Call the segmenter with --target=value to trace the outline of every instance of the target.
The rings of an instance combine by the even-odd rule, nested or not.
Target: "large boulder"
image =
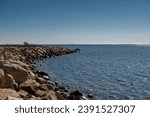
[[[34,95],[36,91],[40,85],[40,84],[35,81],[36,80],[29,79],[25,82],[21,83],[19,87],[21,87],[19,88],[27,92],[32,95]]]
[[[13,78],[13,76],[9,74],[5,74],[4,81],[3,79],[2,86],[4,88],[12,88],[17,89],[18,87],[18,85]]]
[[[3,70],[1,68],[0,71],[0,88],[12,88],[17,89],[18,85],[13,78],[13,76],[9,74],[5,74]]]
[[[0,88],[0,100],[4,100],[9,98],[8,97],[20,98],[19,94],[14,90],[9,88],[8,89],[4,88],[6,89]]]
[[[25,82],[28,78],[28,71],[20,65],[17,63],[17,64],[13,62],[13,63],[6,61],[0,61],[0,68],[2,68],[3,69],[5,73],[11,74],[16,82],[19,83]]]

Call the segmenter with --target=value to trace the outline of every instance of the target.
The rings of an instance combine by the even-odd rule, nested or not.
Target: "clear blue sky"
[[[61,44],[80,44],[78,43],[87,44],[120,44],[118,43],[127,44],[150,44],[150,0],[0,0],[0,43],[22,43],[27,40],[30,43],[38,43]]]

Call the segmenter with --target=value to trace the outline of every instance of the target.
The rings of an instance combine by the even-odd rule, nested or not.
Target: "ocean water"
[[[70,90],[80,90],[86,97],[88,94],[93,95],[93,99],[105,100],[110,99],[110,100],[119,99],[150,99],[150,46],[134,45],[63,45],[68,48],[73,49],[79,48],[81,50],[80,53],[71,54],[47,59],[42,61],[38,61],[36,64],[37,68],[46,72],[51,76],[53,81],[56,81],[64,85]]]

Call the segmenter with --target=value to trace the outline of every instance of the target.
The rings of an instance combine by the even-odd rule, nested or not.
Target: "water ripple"
[[[44,70],[54,77],[54,81],[62,83],[68,87],[72,90],[77,89],[81,90],[85,95],[92,94],[94,95],[94,99],[150,99],[150,53],[150,47],[136,46],[127,45],[113,46],[109,45],[103,46],[105,45],[85,46],[74,45],[68,47],[73,49],[76,48],[81,48],[81,54],[74,54],[58,57],[48,59],[44,61],[37,62],[37,68]]]

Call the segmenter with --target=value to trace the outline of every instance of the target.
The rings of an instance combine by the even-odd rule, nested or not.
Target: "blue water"
[[[84,95],[92,94],[95,97],[92,99],[150,99],[150,46],[122,45],[68,45],[67,48],[73,49],[77,48],[81,49],[80,53],[67,55],[46,59],[47,60],[37,62],[37,67],[41,70],[48,72],[50,76],[52,76],[52,80],[63,84],[71,90],[79,89]]]

